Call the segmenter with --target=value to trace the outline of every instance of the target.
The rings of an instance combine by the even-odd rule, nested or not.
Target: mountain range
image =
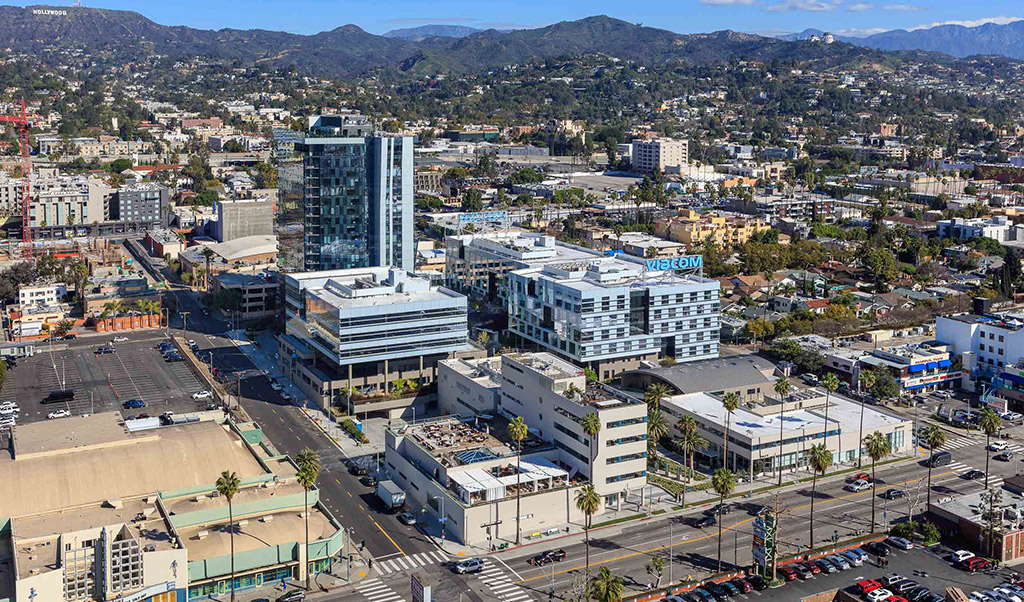
[[[836,40],[852,44],[886,51],[915,50],[939,52],[960,58],[975,55],[1001,55],[1017,59],[1024,59],[1024,19],[1005,24],[987,23],[972,27],[950,24],[912,30],[895,29],[863,37],[834,35]],[[817,29],[807,29],[801,32],[776,36],[780,39],[791,41],[807,40],[814,36],[822,37],[825,32]]]
[[[383,36],[371,34],[352,23],[309,36],[261,29],[247,30],[231,29],[209,30],[158,24],[136,12],[67,6],[34,6],[26,7],[0,6],[0,40],[5,48],[47,56],[43,49],[78,50],[107,61],[144,60],[158,54],[175,58],[202,57],[238,61],[242,64],[263,64],[277,68],[292,67],[322,77],[352,77],[383,68],[420,77],[444,73],[459,74],[555,58],[600,54],[647,64],[694,65],[733,59],[765,60],[780,59],[811,60],[828,64],[854,60],[881,60],[882,53],[841,43],[827,46],[730,31],[686,35],[602,16],[562,22],[540,28],[509,31],[479,30],[462,26],[434,25],[393,31]],[[878,47],[890,50],[914,47],[909,39],[921,34],[917,31],[886,40],[878,38]],[[873,37],[847,41],[865,46]],[[998,45],[996,34],[988,34]]]

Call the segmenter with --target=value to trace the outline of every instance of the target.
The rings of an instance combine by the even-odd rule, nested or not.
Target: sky
[[[800,31],[810,27],[845,35],[863,35],[896,28],[913,29],[951,22],[969,26],[989,22],[1004,23],[1024,18],[1024,3],[1019,0],[797,0],[650,0],[628,3],[617,0],[309,0],[166,0],[142,4],[137,0],[82,0],[83,6],[138,11],[158,23],[208,29],[233,28],[245,29],[258,28],[310,34],[352,23],[372,33],[381,34],[388,30],[434,23],[457,24],[480,28],[530,28],[599,14],[683,33],[707,32],[725,29],[770,35]],[[23,6],[39,2],[14,2]],[[53,5],[65,5],[71,2],[57,2]]]

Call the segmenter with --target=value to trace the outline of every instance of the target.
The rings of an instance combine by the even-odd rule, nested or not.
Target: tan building
[[[702,215],[694,211],[685,211],[678,216],[661,219],[655,225],[655,235],[662,238],[684,244],[691,251],[710,237],[721,247],[735,247],[744,244],[755,234],[770,229],[770,225],[760,219],[729,217],[712,214]]]
[[[631,162],[634,169],[643,172],[653,172],[657,171],[669,173],[678,173],[688,162],[688,141],[662,138],[658,138],[647,141],[641,140],[633,140]]]

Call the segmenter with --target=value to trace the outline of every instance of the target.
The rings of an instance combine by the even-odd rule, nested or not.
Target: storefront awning
[[[952,363],[949,359],[939,360],[938,365],[940,367],[949,367]]]
[[[927,365],[927,369],[932,370],[932,369],[936,369],[938,367],[938,363],[936,362],[928,362]]]
[[[923,371],[925,369],[925,365],[911,365],[908,370],[909,372],[914,373]]]

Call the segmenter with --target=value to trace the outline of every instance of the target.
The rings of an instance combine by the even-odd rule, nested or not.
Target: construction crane
[[[22,246],[23,258],[32,259],[32,247],[30,217],[31,203],[31,187],[30,180],[32,165],[30,157],[29,132],[31,123],[27,116],[24,98],[20,103],[21,115],[0,115],[0,123],[9,123],[17,126],[19,133],[19,141],[21,160],[22,182],[21,190],[22,210]]]

